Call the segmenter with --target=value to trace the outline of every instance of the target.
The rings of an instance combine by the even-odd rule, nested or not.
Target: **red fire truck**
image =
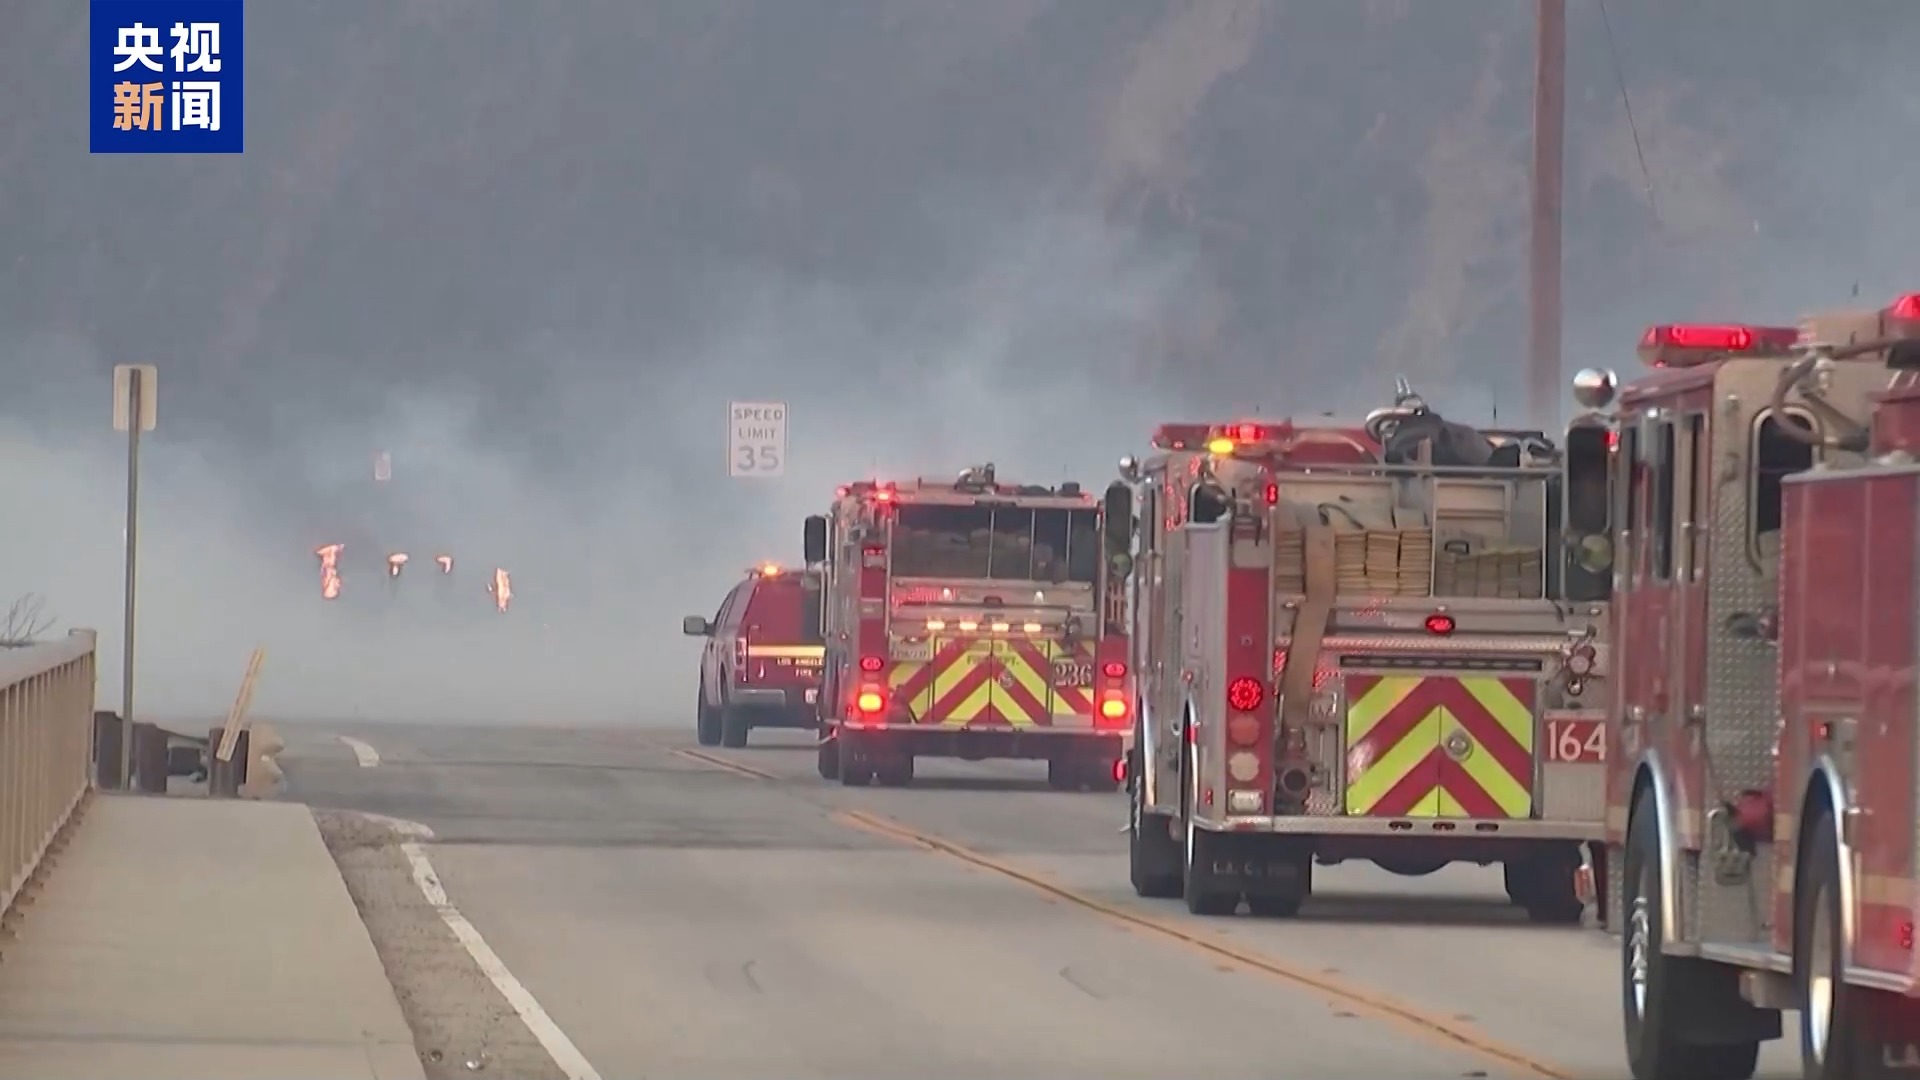
[[[1920,1074],[1920,957],[1913,944],[1917,904],[1920,670],[1920,389],[1920,295],[1881,311],[1831,313],[1791,326],[1657,326],[1645,332],[1640,356],[1652,368],[1617,391],[1612,373],[1588,369],[1576,377],[1575,394],[1589,410],[1617,405],[1613,534],[1614,738],[1608,770],[1607,846],[1620,873],[1608,928],[1621,935],[1621,982],[1628,1057],[1637,1080],[1742,1080],[1753,1075],[1760,1044],[1782,1034],[1782,1011],[1798,1011],[1804,1075],[1813,1080]]]
[[[1310,893],[1314,865],[1367,859],[1398,875],[1427,875],[1452,862],[1504,865],[1508,894],[1539,922],[1578,922],[1584,910],[1575,885],[1589,846],[1602,838],[1604,736],[1598,706],[1606,673],[1606,577],[1576,555],[1606,533],[1606,429],[1577,427],[1566,453],[1539,432],[1479,430],[1443,420],[1403,385],[1395,407],[1374,411],[1362,430],[1248,423],[1165,425],[1145,462],[1123,459],[1117,490],[1136,500],[1130,613],[1139,690],[1130,755],[1130,872],[1139,896],[1183,897],[1194,914],[1231,915],[1244,898],[1254,915],[1293,916]]]
[[[826,652],[820,707],[819,775],[849,785],[911,783],[916,757],[1046,759],[1050,786],[1063,790],[1114,790],[1132,698],[1121,619],[1121,580],[1104,564],[1101,507],[1075,483],[1050,487],[1003,483],[991,464],[968,469],[953,481],[860,482],[841,488],[829,514],[806,519],[805,559],[823,578],[822,631]]]

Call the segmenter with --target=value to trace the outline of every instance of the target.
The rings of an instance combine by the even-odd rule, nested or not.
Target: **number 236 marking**
[[[1557,763],[1604,763],[1606,759],[1606,727],[1599,720],[1549,719],[1545,726],[1549,761]]]

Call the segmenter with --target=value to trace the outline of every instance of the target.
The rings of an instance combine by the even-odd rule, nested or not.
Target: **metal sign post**
[[[730,407],[729,436],[729,476],[737,478],[775,478],[783,475],[787,452],[787,407],[785,403],[731,402]]]
[[[123,635],[123,669],[120,780],[120,790],[131,790],[133,767],[135,641],[137,579],[139,454],[141,433],[154,430],[157,422],[157,371],[153,365],[123,364],[114,368],[114,429],[128,434]]]

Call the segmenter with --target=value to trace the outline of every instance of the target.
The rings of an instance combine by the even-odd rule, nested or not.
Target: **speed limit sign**
[[[785,403],[732,402],[730,406],[729,441],[729,471],[731,477],[772,478],[783,476],[787,449],[787,407]]]

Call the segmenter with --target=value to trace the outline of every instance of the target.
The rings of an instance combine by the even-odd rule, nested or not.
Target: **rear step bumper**
[[[863,744],[884,746],[889,750],[914,756],[959,758],[968,760],[1007,759],[1047,760],[1065,753],[1117,760],[1123,755],[1124,732],[1081,728],[1024,728],[1018,729],[946,728],[930,725],[842,725],[835,727],[834,737],[851,739]]]

